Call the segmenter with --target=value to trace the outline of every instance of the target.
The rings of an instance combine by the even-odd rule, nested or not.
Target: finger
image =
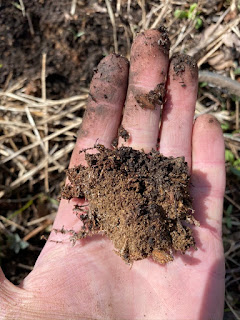
[[[122,126],[130,133],[130,138],[126,142],[120,138],[119,145],[127,145],[137,149],[144,149],[146,152],[156,147],[159,128],[159,124],[161,99],[163,99],[165,84],[169,61],[168,57],[170,42],[165,29],[161,27],[161,30],[149,30],[139,34],[134,41],[131,51],[129,83],[126,103],[123,117]]]
[[[204,115],[197,118],[194,125],[192,142],[193,146],[192,157],[192,180],[191,178],[192,189],[191,193],[194,200],[194,207],[196,211],[196,219],[200,220],[201,227],[206,227],[216,231],[220,236],[221,232],[223,204],[223,199],[225,187],[225,169],[224,146],[223,134],[220,126],[216,118],[210,115]]]
[[[83,149],[93,147],[97,143],[105,145],[106,147],[110,147],[113,140],[116,137],[122,114],[122,111],[126,96],[128,77],[128,70],[129,64],[127,59],[119,55],[111,54],[103,59],[99,64],[91,82],[89,95],[86,112],[85,112],[82,124],[78,134],[76,145],[71,158],[70,166],[78,165],[81,160],[83,155],[79,154],[79,151]]]
[[[162,121],[159,138],[160,140],[160,152],[166,156],[185,156],[186,160],[191,168],[191,143],[193,120],[198,88],[198,72],[197,65],[191,56],[175,54],[170,63],[168,80],[167,84],[166,103],[163,108]]]
[[[115,54],[111,54],[103,59],[98,66],[90,86],[90,92],[86,110],[78,136],[75,148],[74,148],[70,163],[70,167],[76,166],[80,164],[84,164],[84,153],[79,154],[80,150],[93,147],[97,143],[103,144],[107,147],[110,147],[113,140],[117,135],[118,128],[121,120],[122,110],[126,95],[128,79],[128,61],[124,58]],[[76,232],[80,226],[80,221],[78,217],[72,213],[75,205],[79,204],[79,200],[75,199],[70,200],[72,201],[62,200],[61,201],[57,216],[54,223],[54,228],[61,229],[63,225],[65,229],[74,229]]]

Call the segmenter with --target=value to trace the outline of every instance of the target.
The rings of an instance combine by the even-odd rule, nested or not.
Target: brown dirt
[[[123,138],[125,142],[130,138],[130,135],[128,131],[121,125],[120,126],[118,132],[118,136],[122,137]]]
[[[180,77],[182,80],[182,87],[186,87],[186,84],[184,83],[183,76],[186,70],[186,66],[188,70],[189,70],[192,77],[197,77],[198,71],[197,63],[195,59],[193,57],[183,54],[175,53],[177,54],[173,54],[172,59],[173,65],[173,69],[176,76],[178,78]]]
[[[74,15],[70,16],[71,1],[67,2],[63,0],[56,1],[50,0],[45,1],[37,0],[24,0],[25,17],[19,7],[18,2],[7,0],[0,2],[0,89],[5,89],[9,84],[22,77],[26,79],[26,93],[41,97],[41,81],[42,55],[45,51],[47,55],[46,68],[46,81],[47,97],[53,99],[78,94],[81,86],[87,87],[93,75],[93,70],[104,56],[114,51],[112,31],[108,13],[105,7],[105,1],[79,1]],[[123,25],[118,28],[118,53],[125,55],[129,49],[126,43],[125,30],[123,26],[128,22],[117,16],[116,25]],[[139,20],[140,14],[139,9],[134,19]],[[131,9],[139,8],[137,4]]]
[[[158,41],[158,45],[162,47],[163,48],[163,52],[168,55],[169,53],[169,51],[171,44],[169,37],[169,34],[167,29],[162,24],[158,29],[161,33],[161,37]]]
[[[106,234],[112,241],[118,254],[125,262],[129,263],[149,257],[160,263],[165,263],[173,260],[173,254],[176,250],[183,253],[191,247],[196,247],[192,231],[186,224],[198,224],[193,215],[192,202],[189,193],[189,177],[187,164],[182,157],[176,158],[163,156],[156,151],[152,151],[148,154],[128,147],[123,147],[113,150],[108,149],[101,145],[97,145],[98,154],[88,154],[84,150],[88,168],[81,165],[67,170],[67,175],[71,184],[64,187],[61,196],[66,199],[85,197],[89,202],[89,209],[82,215],[82,208],[75,208],[81,210],[80,218],[83,223],[82,231],[76,236],[74,240],[98,233]]]
[[[155,89],[146,94],[136,95],[135,98],[141,108],[146,109],[150,109],[154,110],[157,106],[162,106],[164,102],[165,92],[165,84],[163,83],[161,83],[157,85]]]

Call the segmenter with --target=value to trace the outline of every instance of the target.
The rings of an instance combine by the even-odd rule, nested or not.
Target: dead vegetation
[[[2,40],[0,46],[0,128],[1,132],[0,143],[0,227],[1,263],[9,278],[16,283],[31,270],[35,259],[44,243],[39,241],[41,234],[48,234],[57,209],[56,200],[63,184],[64,170],[67,166],[86,104],[89,81],[92,75],[92,71],[102,56],[114,51],[129,57],[131,41],[138,31],[149,28],[157,28],[163,23],[169,31],[171,43],[171,54],[182,52],[189,54],[197,59],[200,70],[199,94],[196,109],[196,117],[205,113],[214,114],[222,125],[226,144],[227,184],[225,196],[223,230],[226,264],[226,319],[240,319],[239,291],[240,279],[240,236],[239,232],[240,220],[240,130],[239,117],[240,51],[239,4],[236,0],[226,1],[219,0],[192,2],[168,0],[163,1],[127,0],[86,2],[79,0],[73,0],[68,2],[40,1],[36,0],[32,1],[23,0],[18,2],[7,1],[0,4],[1,12],[10,14],[1,15],[0,35]],[[16,47],[20,48],[21,54],[16,55]],[[16,18],[10,22],[11,13]],[[51,13],[57,9],[58,16]],[[16,254],[23,249],[21,257]]]

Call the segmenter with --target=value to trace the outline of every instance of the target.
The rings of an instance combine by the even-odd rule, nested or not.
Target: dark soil
[[[184,82],[183,76],[185,72],[187,65],[189,72],[190,70],[191,75],[193,78],[198,76],[198,69],[196,60],[192,57],[184,54],[180,54],[176,53],[177,54],[173,54],[172,59],[173,65],[173,69],[176,77],[181,79],[181,85],[182,87],[186,87],[186,85]]]
[[[27,86],[26,93],[36,96],[41,96],[41,84],[42,54],[47,53],[46,70],[47,97],[53,99],[78,94],[80,86],[87,87],[92,77],[94,69],[104,56],[114,51],[112,27],[104,1],[79,1],[74,15],[70,15],[71,7],[71,1],[35,0],[24,0],[25,16],[21,10],[18,1],[5,0],[0,2],[0,89],[6,88],[8,84],[21,77],[26,78]],[[123,11],[123,16],[115,17],[118,28],[118,53],[126,55],[129,50],[129,46],[126,39],[133,40],[124,27],[128,22]],[[134,11],[134,20],[138,21],[141,16],[140,8],[137,3],[131,5],[131,12]],[[126,10],[127,3],[121,6]]]
[[[177,158],[161,156],[156,150],[148,154],[128,147],[123,147],[113,150],[108,149],[101,145],[97,145],[98,154],[89,154],[84,151],[88,167],[80,166],[67,170],[67,175],[71,184],[65,186],[62,192],[62,197],[66,199],[85,197],[89,202],[89,208],[83,214],[81,206],[75,208],[80,211],[80,218],[83,223],[82,231],[76,235],[75,240],[98,233],[106,234],[112,241],[119,256],[128,263],[150,257],[161,264],[173,260],[173,254],[176,250],[183,253],[191,247],[196,247],[191,228],[185,225],[198,223],[193,216],[192,202],[189,192],[189,177],[187,164],[182,157]]]
[[[121,125],[119,128],[118,132],[118,136],[122,137],[123,138],[125,142],[130,138],[130,135],[128,131]]]

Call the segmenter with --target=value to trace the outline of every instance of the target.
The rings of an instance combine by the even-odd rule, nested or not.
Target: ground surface
[[[9,279],[17,284],[31,270],[44,242],[40,239],[41,235],[48,235],[57,209],[57,201],[64,178],[64,170],[67,166],[86,104],[89,83],[95,68],[102,57],[114,51],[129,56],[131,42],[137,32],[144,29],[158,27],[163,24],[168,28],[172,44],[171,54],[183,52],[195,57],[198,63],[199,69],[216,73],[238,82],[240,71],[239,9],[236,1],[225,1],[219,0],[199,1],[197,8],[192,1],[112,1],[88,1],[78,0],[75,9],[72,1],[31,0],[15,1],[0,1],[0,177],[0,254],[1,264]],[[224,83],[213,84],[210,80],[200,76],[199,95],[195,114],[213,113],[221,123],[224,132],[226,145],[227,183],[225,198],[223,228],[226,263],[226,308],[225,317],[240,319],[239,291],[240,253],[239,248],[240,202],[240,153],[239,100]],[[50,155],[47,166],[45,149]],[[121,135],[127,139],[127,133],[122,130]],[[159,87],[155,94],[163,94]]]

